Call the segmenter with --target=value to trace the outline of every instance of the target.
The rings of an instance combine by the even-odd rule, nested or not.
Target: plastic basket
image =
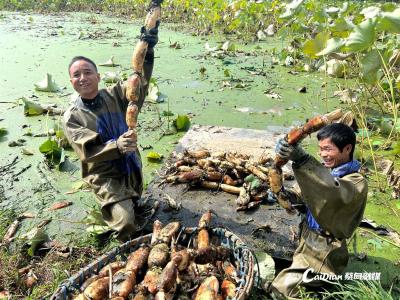
[[[131,240],[113,249],[100,257],[82,269],[76,274],[72,276],[60,285],[50,299],[53,300],[63,300],[72,299],[72,295],[77,291],[87,278],[98,273],[104,266],[116,260],[118,255],[125,259],[132,252],[136,250],[141,244],[150,242],[151,238],[151,233],[136,239]],[[255,258],[252,253],[235,234],[223,228],[216,228],[212,229],[213,237],[218,238],[220,245],[231,249],[235,260],[239,279],[236,290],[235,300],[240,300],[246,299],[250,293],[254,282],[254,272]],[[178,242],[184,241],[190,244],[192,239],[197,232],[197,228],[182,228],[178,236]]]

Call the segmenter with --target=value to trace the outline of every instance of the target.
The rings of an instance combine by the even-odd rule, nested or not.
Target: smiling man
[[[91,187],[100,203],[104,221],[108,224],[111,229],[117,232],[117,238],[123,241],[127,240],[137,231],[143,227],[146,216],[138,213],[137,203],[141,196],[143,188],[142,167],[140,155],[137,148],[136,131],[128,129],[126,122],[126,113],[128,105],[127,91],[132,81],[119,82],[107,89],[99,89],[100,75],[94,62],[85,56],[77,56],[72,59],[69,65],[70,82],[79,95],[75,102],[64,114],[64,131],[72,147],[81,160],[82,177]],[[143,68],[143,74],[131,75],[140,77],[140,83],[137,92],[138,98],[137,107],[141,108],[148,90],[148,84],[152,73],[154,60],[154,47],[158,40],[158,33],[157,27],[148,31],[142,28],[141,40],[147,42],[148,46]]]
[[[97,96],[98,92],[98,87],[100,80],[100,75],[97,70],[95,63],[89,59],[81,56],[73,58],[69,66],[70,81],[73,87],[79,94],[83,99],[93,99]]]
[[[367,183],[364,177],[359,173],[360,163],[353,159],[356,138],[352,128],[346,125],[338,123],[329,125],[320,130],[317,135],[319,143],[319,153],[322,159],[322,164],[303,150],[300,145],[290,146],[285,139],[280,139],[275,150],[282,157],[293,161],[292,166],[298,185],[291,195],[292,201],[299,207],[303,206],[303,219],[300,230],[300,243],[294,254],[291,266],[281,271],[272,283],[271,290],[273,297],[277,299],[297,299],[300,295],[300,286],[317,287],[324,283],[313,278],[321,278],[315,274],[340,274],[347,265],[349,259],[346,238],[350,238],[362,219],[367,199]]]

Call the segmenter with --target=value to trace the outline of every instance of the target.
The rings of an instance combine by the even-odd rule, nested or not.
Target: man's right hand
[[[158,42],[158,27],[160,22],[158,21],[157,20],[155,28],[148,30],[143,26],[141,29],[141,33],[140,40],[147,42],[149,48],[154,48],[154,47]]]
[[[137,134],[135,130],[128,130],[128,131],[124,133],[120,136],[116,142],[118,150],[119,150],[121,154],[125,154],[131,152],[135,152],[137,149]]]

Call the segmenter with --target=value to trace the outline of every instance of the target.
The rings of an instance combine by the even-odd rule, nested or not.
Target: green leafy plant
[[[189,128],[191,123],[189,117],[186,115],[178,115],[176,119],[174,121],[174,125],[178,132],[179,131],[187,131]]]
[[[93,209],[88,213],[88,215],[81,221],[88,226],[86,230],[86,231],[91,234],[97,236],[105,233],[110,231],[111,229],[105,222],[103,218],[102,214],[99,208],[97,207]]]
[[[65,162],[65,156],[64,149],[59,146],[57,142],[50,138],[47,140],[39,146],[39,151],[44,154],[46,159],[49,163],[52,166],[56,166],[59,170],[64,160]]]
[[[45,231],[44,228],[35,227],[21,237],[21,239],[25,241],[25,243],[28,247],[27,253],[32,257],[35,253],[36,249],[42,244],[50,240],[49,237]]]
[[[154,162],[160,162],[162,160],[163,156],[163,155],[155,151],[152,151],[148,152],[146,156],[149,161]]]

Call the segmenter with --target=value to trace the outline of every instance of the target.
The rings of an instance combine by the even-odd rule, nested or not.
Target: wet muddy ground
[[[112,55],[120,67],[98,67],[102,76],[109,71],[129,74],[130,58],[139,32],[140,22],[85,14],[45,15],[8,13],[2,12],[0,16],[0,127],[7,129],[7,134],[0,138],[0,210],[3,221],[10,224],[16,216],[28,211],[36,218],[23,220],[16,237],[19,237],[45,220],[52,220],[46,227],[46,231],[51,238],[73,245],[87,236],[86,227],[82,220],[96,204],[91,192],[82,187],[78,157],[70,150],[66,151],[66,162],[61,170],[48,168],[38,148],[48,137],[33,137],[45,134],[59,124],[61,116],[43,116],[24,117],[22,101],[18,100],[21,96],[45,104],[51,103],[66,108],[74,93],[68,78],[67,65],[74,55],[90,56],[96,63],[106,62]],[[153,76],[163,97],[163,102],[147,101],[139,118],[139,144],[142,150],[146,184],[150,182],[160,164],[147,162],[146,155],[149,151],[156,151],[168,157],[183,133],[168,135],[172,120],[179,114],[188,114],[193,124],[273,130],[280,133],[316,114],[327,112],[340,105],[339,100],[333,97],[333,91],[340,85],[345,84],[341,80],[329,79],[318,73],[288,73],[289,69],[274,64],[267,50],[282,47],[283,41],[272,39],[262,43],[246,45],[233,41],[237,50],[207,52],[205,46],[207,41],[211,48],[226,42],[226,38],[199,37],[178,31],[179,26],[161,23]],[[357,252],[366,252],[370,257],[367,261],[359,262],[354,259],[348,269],[361,271],[365,269],[384,273],[385,282],[392,282],[396,276],[400,276],[398,262],[400,255],[399,249],[387,243],[373,242],[377,238],[359,231],[357,242]],[[386,197],[372,187],[366,216],[397,231],[400,229],[398,218],[387,205],[381,205]],[[44,78],[49,72],[62,89],[59,93],[36,92],[33,85]],[[47,210],[52,204],[61,201],[71,201],[73,205],[54,211]],[[308,138],[303,144],[315,153],[315,141]],[[20,140],[20,146],[10,147],[10,142]],[[171,111],[175,116],[165,117],[163,111]],[[298,92],[304,86],[306,93]],[[31,151],[33,155],[22,154]]]

